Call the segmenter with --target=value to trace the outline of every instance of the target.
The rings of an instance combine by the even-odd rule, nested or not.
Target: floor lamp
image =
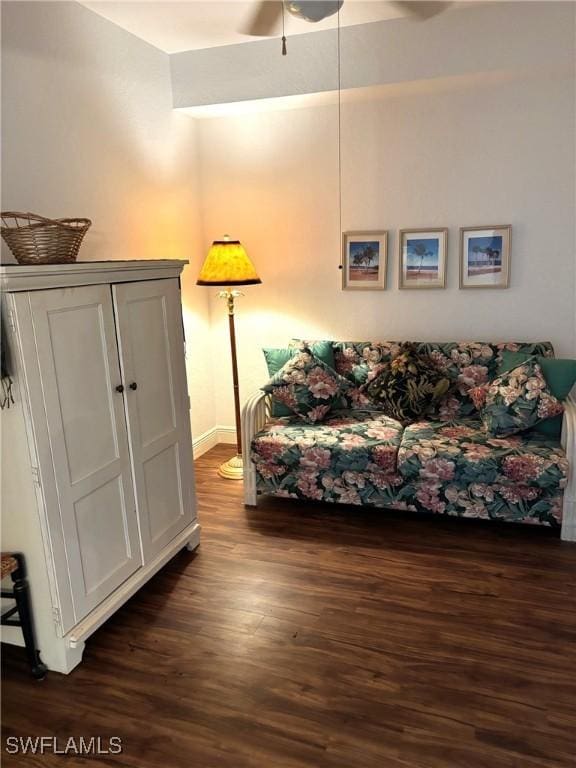
[[[223,240],[214,241],[208,252],[197,281],[197,285],[208,286],[225,286],[225,290],[220,291],[218,296],[227,300],[232,364],[237,450],[236,455],[219,467],[218,474],[227,479],[242,479],[243,475],[239,389],[234,316],[234,307],[235,299],[243,294],[233,287],[262,283],[254,267],[244,248],[238,240],[230,240],[226,235]]]

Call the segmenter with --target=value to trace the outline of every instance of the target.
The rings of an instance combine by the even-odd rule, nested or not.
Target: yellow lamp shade
[[[214,241],[208,252],[197,281],[197,285],[219,285],[223,286],[257,284],[261,282],[252,263],[240,241],[227,240]]]

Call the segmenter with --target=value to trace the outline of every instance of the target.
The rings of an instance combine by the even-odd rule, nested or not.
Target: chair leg
[[[19,568],[11,574],[13,585],[14,598],[16,602],[27,655],[33,677],[37,679],[44,678],[47,670],[46,666],[41,661],[39,652],[36,647],[35,636],[32,617],[29,589],[23,557],[19,555],[15,555],[19,564]]]

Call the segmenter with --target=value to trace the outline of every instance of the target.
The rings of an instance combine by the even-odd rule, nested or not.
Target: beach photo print
[[[387,256],[387,231],[378,231],[376,232],[347,232],[343,234],[343,255],[342,286],[343,290],[383,290],[386,286]]]
[[[426,230],[400,230],[399,237],[399,288],[445,288],[446,271],[447,229],[428,229]]]
[[[511,225],[505,225],[494,227],[473,227],[461,229],[460,276],[460,288],[507,288],[509,283],[510,262]]]

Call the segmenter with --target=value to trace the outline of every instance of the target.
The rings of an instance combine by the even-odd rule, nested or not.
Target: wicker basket
[[[77,218],[50,219],[32,213],[2,212],[0,215],[2,222],[0,233],[17,261],[22,264],[70,263],[75,261],[83,238],[92,223],[88,218]]]

